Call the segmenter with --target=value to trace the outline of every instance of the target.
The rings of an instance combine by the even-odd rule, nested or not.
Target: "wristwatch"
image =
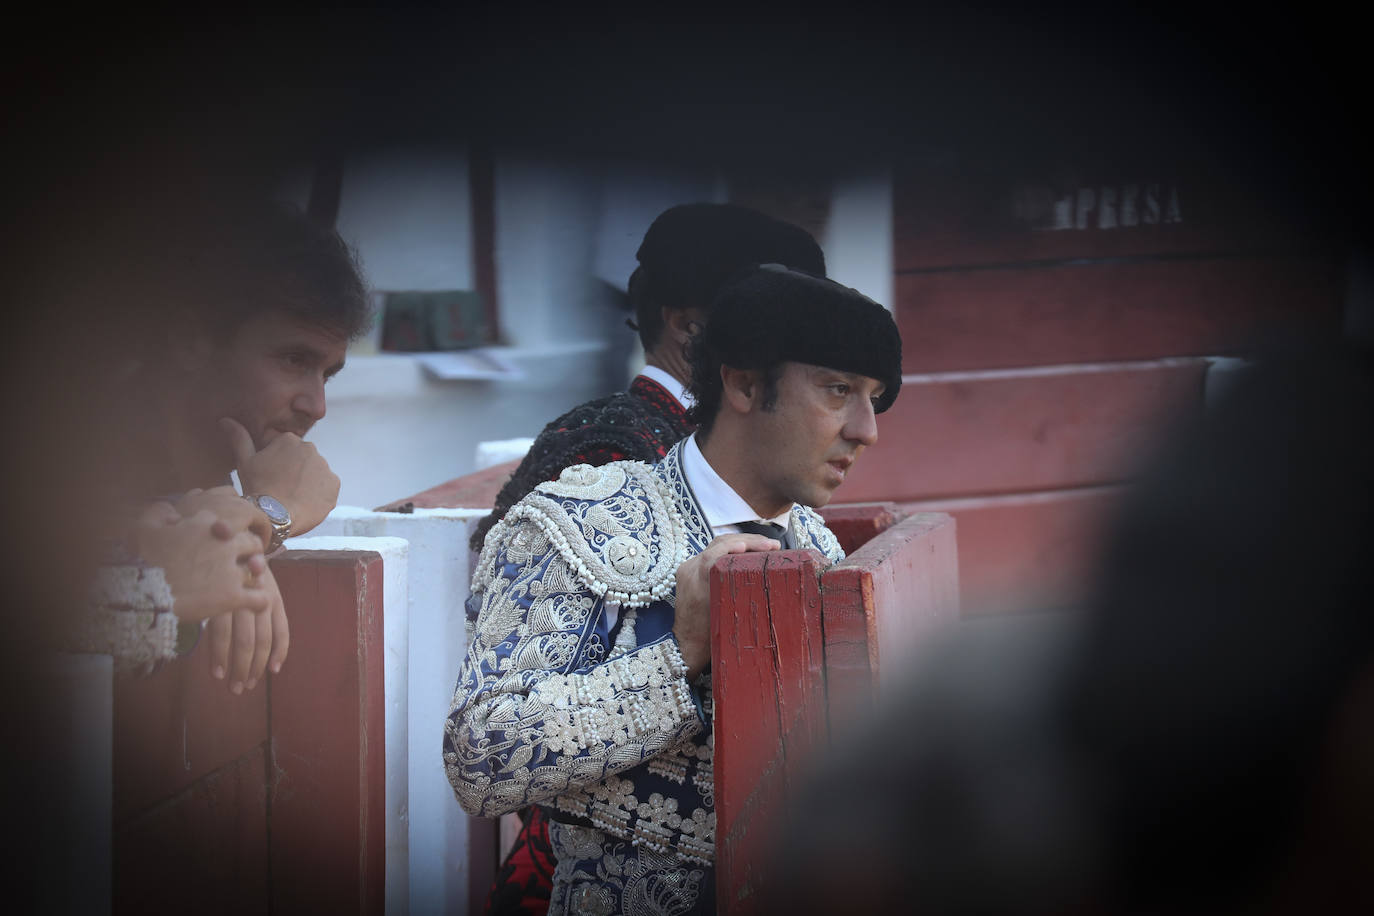
[[[265,514],[273,528],[273,533],[267,553],[275,552],[290,535],[291,531],[291,520],[290,513],[280,501],[269,495],[251,495],[245,494],[243,498],[252,503]]]

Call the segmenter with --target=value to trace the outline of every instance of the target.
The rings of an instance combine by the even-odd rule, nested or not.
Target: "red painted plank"
[[[903,501],[945,496],[1036,491],[1118,482],[1130,476],[1135,462],[1153,448],[1156,436],[1170,421],[1200,407],[1205,360],[1177,361],[1003,375],[923,379],[907,382],[895,406],[878,419],[879,442],[860,457],[836,495],[838,501],[894,500]]]
[[[721,559],[712,570],[712,672],[715,703],[715,792],[717,827],[717,898],[719,911],[743,914],[766,912],[770,896],[767,854],[776,838],[771,835],[806,767],[826,744],[826,721],[818,573],[825,560],[814,551],[788,551],[780,553],[732,555]]]
[[[894,259],[898,270],[978,264],[1266,249],[1290,250],[1311,245],[1315,226],[1297,224],[1290,215],[1281,218],[1260,189],[1240,187],[1226,170],[1205,163],[1175,161],[1096,163],[1089,167],[1061,163],[988,170],[955,163],[945,166],[907,164],[898,168],[894,183]]]
[[[492,508],[497,495],[519,463],[517,459],[496,465],[450,480],[412,496],[392,501],[383,506],[377,507],[377,511],[392,511],[408,503],[417,508]]]
[[[946,511],[956,519],[958,527],[959,580],[963,615],[970,616],[1069,608],[1079,605],[1098,560],[1105,528],[1123,492],[1118,486],[1036,494],[907,504],[905,510]]]
[[[114,689],[113,812],[116,823],[183,790],[202,777],[264,745],[267,739],[267,690],[263,683],[239,696],[230,694],[227,682],[213,679],[209,674],[208,641],[203,639],[191,655],[168,663],[147,677],[117,678]]]
[[[874,537],[897,522],[901,515],[895,503],[832,504],[819,510],[827,526],[836,537],[846,554],[851,554]]]
[[[189,913],[230,916],[269,911],[266,788],[266,752],[260,748],[204,776],[148,812],[116,825],[113,835],[112,913],[134,916]]]
[[[273,908],[284,913],[379,913],[384,909],[385,845],[385,753],[383,672],[382,562],[377,553],[291,551],[272,565],[288,607],[293,608],[291,656],[281,674],[270,679],[273,762],[271,857]]]
[[[821,575],[822,613],[826,650],[825,663],[830,721],[835,724],[863,714],[889,683],[899,683],[912,651],[936,629],[952,624],[959,618],[960,594],[956,524],[947,514],[923,512],[911,515]]]
[[[1308,256],[1093,264],[1078,266],[907,274],[896,276],[896,314],[903,339],[904,370],[916,373],[1237,353],[1290,324],[1333,330],[1341,325],[1345,274],[1336,259]]]
[[[775,911],[779,890],[769,872],[778,827],[806,772],[829,741],[829,725],[862,713],[873,704],[872,684],[900,680],[909,652],[934,629],[957,620],[959,602],[954,521],[945,515],[923,512],[888,528],[840,564],[826,569],[821,556],[808,550],[723,557],[712,570],[712,666],[715,697],[715,773],[717,832],[717,901],[720,912],[747,914]]]

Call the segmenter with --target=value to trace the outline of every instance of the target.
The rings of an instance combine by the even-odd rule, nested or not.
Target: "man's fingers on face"
[[[301,436],[294,432],[282,431],[264,448],[264,451],[278,452],[290,449],[296,450],[310,443],[305,443]]]
[[[236,467],[240,467],[257,452],[251,436],[244,426],[232,418],[224,417],[220,419],[219,424],[234,455]]]

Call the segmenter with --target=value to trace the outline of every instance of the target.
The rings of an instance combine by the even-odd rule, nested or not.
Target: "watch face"
[[[256,503],[274,524],[284,524],[290,521],[289,514],[284,505],[271,496],[263,495],[256,497]]]

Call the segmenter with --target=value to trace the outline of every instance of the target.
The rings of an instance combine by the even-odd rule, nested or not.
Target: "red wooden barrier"
[[[897,522],[904,514],[894,502],[875,503],[833,504],[822,508],[820,512],[828,528],[836,537],[847,556],[852,554],[864,544]]]
[[[272,907],[278,913],[383,913],[385,888],[385,715],[383,681],[382,559],[374,553],[292,551],[277,575],[294,624],[290,659],[271,683],[271,730],[276,770],[271,805]]]
[[[378,507],[377,511],[394,511],[408,504],[415,508],[492,508],[497,494],[519,464],[518,459],[492,466],[445,482],[409,497]]]
[[[883,693],[887,684],[899,679],[914,648],[938,628],[958,620],[960,602],[955,522],[948,515],[918,512],[897,524],[822,575],[828,709],[832,722],[864,714]]]
[[[885,679],[899,674],[913,646],[936,627],[958,618],[958,583],[953,521],[947,516],[924,512],[902,521],[870,540],[845,561],[830,568],[814,550],[734,555],[720,559],[711,572],[713,639],[717,900],[720,912],[735,914],[772,912],[768,855],[776,839],[772,831],[806,769],[827,746],[832,723],[858,715],[872,704]],[[863,507],[870,516],[889,511],[882,507]]]
[[[772,838],[766,827],[787,802],[800,768],[825,745],[827,735],[819,573],[826,560],[815,551],[787,551],[778,553],[733,555],[719,562],[712,570],[712,620],[730,625],[713,627],[713,651],[717,891],[718,907],[722,913],[749,912],[767,877],[761,873]]]
[[[209,676],[205,645],[145,678],[120,678],[114,689],[113,913],[150,913],[381,912],[384,873],[381,558],[371,551],[348,554],[291,551],[272,562],[291,622],[292,648],[282,672],[240,697]]]

